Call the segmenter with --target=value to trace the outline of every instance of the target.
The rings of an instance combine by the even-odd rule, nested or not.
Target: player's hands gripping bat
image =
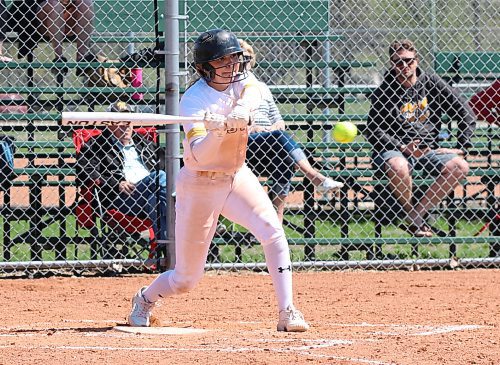
[[[223,115],[207,112],[206,111],[203,121],[205,125],[205,128],[209,131],[224,131],[226,128],[226,119]]]
[[[251,117],[250,108],[243,104],[237,103],[231,112],[227,117],[226,125],[228,129],[237,129],[244,128],[251,124]]]

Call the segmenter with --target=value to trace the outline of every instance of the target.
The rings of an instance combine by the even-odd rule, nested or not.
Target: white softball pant
[[[223,175],[218,173],[213,176],[190,170],[185,167],[181,169],[176,184],[176,223],[175,227],[176,245],[176,264],[174,270],[161,274],[143,294],[147,299],[154,301],[158,298],[189,291],[200,281],[204,273],[204,269],[210,244],[215,232],[219,214],[246,228],[259,240],[263,247],[269,272],[272,278],[280,308],[285,308],[292,303],[292,281],[290,256],[287,242],[283,229],[273,205],[255,175],[245,165],[234,175]]]

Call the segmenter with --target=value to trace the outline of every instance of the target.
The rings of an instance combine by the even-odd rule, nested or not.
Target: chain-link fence
[[[3,150],[12,150],[13,171],[9,171],[9,154],[2,154],[2,272],[68,269],[74,270],[159,267],[166,254],[165,210],[174,210],[171,197],[166,197],[164,171],[171,171],[166,133],[156,130],[66,128],[58,125],[61,111],[105,111],[111,106],[142,112],[164,113],[164,96],[176,87],[165,81],[164,43],[179,21],[180,63],[180,93],[196,77],[191,66],[193,44],[200,32],[213,28],[227,28],[253,48],[255,63],[251,71],[268,86],[279,114],[266,115],[262,109],[250,136],[247,160],[281,214],[296,266],[392,268],[422,266],[498,266],[500,252],[499,183],[498,79],[500,62],[498,1],[349,2],[328,0],[306,1],[246,1],[179,1],[179,18],[165,13],[164,2],[135,0],[93,1],[37,1],[2,1],[0,120]],[[222,218],[208,258],[211,267],[264,267],[263,254],[252,234]],[[353,142],[341,143],[331,136],[333,128],[346,121],[356,125],[359,133]]]

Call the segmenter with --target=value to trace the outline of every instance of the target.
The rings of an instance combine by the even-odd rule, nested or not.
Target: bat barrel
[[[173,124],[202,121],[204,117],[193,116],[187,117],[149,113],[129,113],[107,112],[62,112],[61,125],[66,126],[91,127],[92,126],[114,126],[123,125],[146,126],[166,125]]]

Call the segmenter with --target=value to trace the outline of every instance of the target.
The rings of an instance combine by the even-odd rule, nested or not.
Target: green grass
[[[417,258],[424,259],[445,259],[449,257],[449,246],[445,244],[421,245],[418,250],[418,257],[412,256],[412,247],[408,244],[401,244],[389,245],[381,245],[383,256],[392,259],[413,259]],[[463,244],[457,246],[457,256],[461,258],[474,258],[487,257],[489,248],[487,244]],[[349,224],[351,238],[367,238],[369,244],[369,237],[373,237],[374,231],[373,223],[366,221]],[[67,249],[67,260],[89,260],[91,256],[90,247],[86,244],[68,244]],[[339,260],[340,245],[316,245],[315,250],[317,260]],[[317,222],[316,227],[316,238],[340,237],[340,226],[332,222]],[[264,256],[261,246],[257,244],[250,247],[243,247],[243,253],[242,258],[243,262],[264,262]],[[30,247],[27,243],[14,245],[11,249],[12,256],[11,261],[30,261]],[[479,221],[469,221],[461,220],[458,225],[458,236],[472,236],[483,224]],[[235,262],[234,246],[220,246],[220,261],[224,263]],[[394,225],[390,225],[383,230],[383,237],[410,237]],[[290,245],[293,261],[301,261],[307,259],[304,255],[304,245]],[[53,223],[41,232],[44,237],[59,237],[59,224]],[[12,237],[28,230],[28,223],[22,221],[12,224]],[[67,232],[70,237],[75,237],[76,233],[75,218],[71,216],[66,219]],[[350,260],[366,260],[365,251],[350,251]],[[43,249],[42,259],[49,261],[56,259],[54,249]],[[287,238],[300,238],[300,234],[286,227]],[[446,222],[441,218],[434,225],[442,229],[446,229]],[[295,216],[288,216],[290,220],[298,225],[301,221],[301,217]],[[89,237],[89,231],[81,229],[78,233],[83,237]],[[245,231],[241,227],[233,225],[236,230]],[[146,254],[142,253],[141,257],[146,259]]]
[[[93,259],[90,245],[85,243],[76,243],[76,237],[86,238],[90,237],[90,232],[86,229],[76,229],[76,221],[74,216],[67,216],[65,224],[66,232],[69,237],[75,238],[75,243],[66,244],[66,260],[88,260]],[[143,240],[134,240],[130,239],[126,241],[126,235],[121,241],[119,238],[113,239],[114,248],[120,250],[126,245],[130,253],[127,258],[147,259],[148,253],[144,248],[148,246],[147,242]],[[11,262],[20,261],[30,261],[30,245],[27,243],[15,244],[11,249]],[[29,225],[27,221],[12,222],[11,238],[28,231]],[[42,231],[42,237],[60,237],[60,227],[58,223],[54,222]],[[56,254],[54,248],[45,246],[41,254],[42,260],[47,261],[56,260]],[[101,228],[100,222],[98,221],[98,228]],[[3,233],[0,229],[0,233],[3,238]],[[98,254],[98,258],[103,257]],[[3,241],[1,247],[3,250]]]
[[[383,258],[390,259],[449,259],[449,244],[427,244],[418,246],[418,256],[413,255],[411,244],[382,244],[381,249]],[[461,258],[475,258],[488,257],[489,249],[488,244],[463,244],[457,246],[457,256]],[[369,238],[374,236],[374,224],[367,220],[349,224],[350,238],[367,238],[367,246],[370,242]],[[316,260],[340,260],[339,252],[341,248],[339,245],[315,245]],[[316,238],[341,237],[339,225],[328,221],[316,223]],[[243,247],[242,262],[264,262],[264,254],[259,244],[249,247]],[[480,221],[468,221],[462,220],[457,224],[458,236],[472,236],[484,223]],[[394,224],[383,228],[382,236],[388,238],[411,237]],[[220,261],[224,263],[230,263],[235,261],[234,246],[220,246]],[[291,245],[290,247],[293,261],[299,261],[306,260],[303,245]],[[349,260],[366,260],[366,251],[361,250],[349,251]],[[447,231],[447,224],[444,218],[440,218],[432,226]],[[289,228],[284,228],[288,238],[300,238],[301,234]],[[288,215],[286,219],[298,225],[303,221],[303,217]],[[238,231],[245,231],[242,227],[229,224],[225,221],[226,225]]]

